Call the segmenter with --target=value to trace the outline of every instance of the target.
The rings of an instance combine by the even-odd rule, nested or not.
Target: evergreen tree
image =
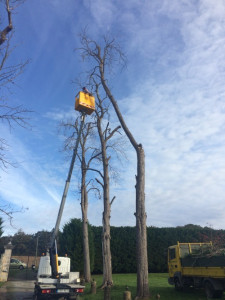
[[[2,236],[3,232],[3,221],[1,217],[0,218],[0,238]]]
[[[59,236],[59,243],[60,247],[59,250],[59,254],[63,256],[66,254],[70,257],[71,261],[71,270],[74,271],[78,271],[82,273],[83,271],[84,266],[83,264],[84,260],[82,232],[82,221],[79,219],[71,219],[68,223],[64,225],[62,233]],[[91,226],[89,226],[89,239],[90,255],[90,259],[91,271],[93,271],[94,265],[94,251],[93,236],[91,228]]]

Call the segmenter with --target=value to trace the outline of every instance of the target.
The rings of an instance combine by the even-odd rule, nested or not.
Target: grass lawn
[[[169,285],[167,281],[168,277],[168,274],[157,273],[155,274],[149,274],[149,283],[151,295],[151,299],[156,299],[156,296],[159,292],[160,296],[160,300],[205,300],[207,299],[204,293],[203,289],[196,290],[191,288],[184,291],[177,292],[174,288],[174,286]],[[111,300],[123,300],[123,293],[128,285],[129,290],[132,294],[132,299],[134,299],[136,295],[136,274],[114,274],[113,279],[114,285],[111,290]],[[100,290],[100,288],[102,281],[102,276],[98,275],[92,277],[97,283],[97,294],[92,296],[91,292],[91,288],[90,284],[86,285],[85,291],[84,295],[79,300],[97,300],[104,299],[104,291]],[[225,293],[224,295],[222,299],[225,299]]]

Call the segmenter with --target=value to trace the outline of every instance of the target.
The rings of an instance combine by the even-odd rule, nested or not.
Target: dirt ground
[[[0,289],[0,299],[3,300],[25,300],[32,299],[34,290],[34,285],[36,274],[36,273],[31,270],[30,270],[24,269],[26,270],[16,270],[10,271],[9,275],[9,279]]]

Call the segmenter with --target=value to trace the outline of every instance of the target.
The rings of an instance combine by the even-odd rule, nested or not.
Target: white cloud
[[[75,120],[73,119],[75,119],[75,115],[74,110],[70,109],[64,111],[57,109],[56,109],[53,111],[47,112],[44,116],[55,121],[59,122],[64,120],[65,121],[69,119]]]

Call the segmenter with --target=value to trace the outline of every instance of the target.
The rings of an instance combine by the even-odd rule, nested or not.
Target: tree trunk
[[[111,300],[111,287],[110,286],[106,286],[104,289],[104,300]]]
[[[112,277],[112,270],[111,253],[110,238],[111,240],[110,229],[110,212],[111,208],[109,190],[109,178],[108,161],[106,147],[106,141],[104,138],[101,126],[101,119],[98,115],[97,124],[98,129],[101,145],[103,165],[103,183],[104,205],[103,217],[102,221],[103,223],[102,240],[102,244],[103,266],[103,281],[102,288],[105,287],[110,286],[113,284]]]
[[[90,261],[89,240],[88,233],[88,220],[87,216],[88,204],[88,195],[86,187],[86,172],[84,168],[82,166],[82,177],[81,196],[81,204],[82,212],[83,232],[83,241],[84,261],[84,276],[85,282],[90,282],[91,280]]]
[[[136,194],[136,240],[137,262],[137,295],[136,299],[143,299],[149,297],[148,274],[148,267],[147,244],[146,219],[145,206],[145,159],[144,150],[141,144],[137,144],[137,143],[127,126],[120,111],[116,101],[110,91],[105,81],[104,76],[104,65],[103,60],[100,64],[100,71],[101,81],[105,91],[113,106],[121,125],[125,132],[128,138],[136,151],[137,155],[137,161]]]
[[[148,268],[147,245],[147,236],[146,223],[145,200],[145,195],[144,191],[145,187],[145,156],[143,148],[138,147],[137,152],[137,167],[136,190],[136,236],[137,250],[136,248],[137,254],[137,299],[141,299],[149,296],[148,273]]]
[[[103,221],[102,244],[103,264],[103,286],[111,286],[113,282],[112,281],[112,273],[111,252],[111,248],[110,221],[110,211],[109,194],[107,197],[108,191],[108,183],[104,184],[104,194],[106,194],[104,197],[104,204]],[[108,180],[109,182],[109,177]]]

